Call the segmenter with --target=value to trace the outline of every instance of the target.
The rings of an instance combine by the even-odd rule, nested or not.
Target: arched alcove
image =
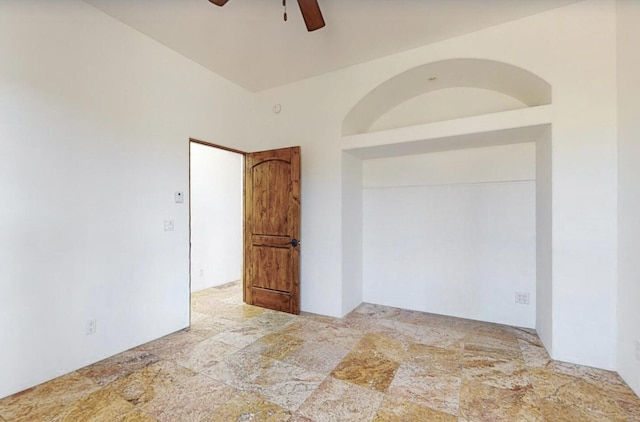
[[[342,132],[344,136],[419,124],[549,104],[551,103],[551,85],[533,73],[512,65],[495,61],[482,59],[461,58],[446,60],[425,64],[406,71],[391,78],[372,90],[355,105],[343,121]]]
[[[343,180],[343,244],[349,255],[343,268],[345,312],[349,311],[358,298],[354,291],[361,291],[361,301],[519,326],[536,328],[550,350],[552,333],[551,316],[551,127],[553,118],[551,85],[531,71],[493,60],[461,58],[430,63],[413,68],[388,79],[363,97],[342,120]],[[532,301],[525,306],[514,301],[515,293],[523,293]]]

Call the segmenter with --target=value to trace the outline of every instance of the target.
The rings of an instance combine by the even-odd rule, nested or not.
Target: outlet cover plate
[[[515,302],[519,304],[529,305],[530,301],[530,294],[527,292],[516,292],[515,295]]]

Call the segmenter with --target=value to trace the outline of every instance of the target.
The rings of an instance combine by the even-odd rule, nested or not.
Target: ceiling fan
[[[299,6],[308,31],[311,32],[326,26],[317,0],[297,0]],[[218,6],[224,6],[229,0],[208,0],[212,3]],[[284,0],[282,4],[286,6],[286,0]],[[285,13],[285,21],[286,19],[286,11]]]

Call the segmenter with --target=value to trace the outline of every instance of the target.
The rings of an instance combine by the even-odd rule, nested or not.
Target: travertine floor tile
[[[492,337],[483,336],[476,334],[469,334],[464,339],[464,346],[465,356],[484,356],[488,358],[499,359],[522,359],[522,353],[517,339],[513,341],[505,341],[505,340]]]
[[[296,351],[303,345],[304,341],[302,339],[284,334],[274,333],[264,336],[246,348],[246,352],[253,353],[279,360],[283,360]]]
[[[363,303],[357,307],[352,312],[356,314],[359,314],[371,319],[392,319],[398,317],[403,311],[402,309],[379,305],[367,303]]]
[[[545,420],[556,422],[574,422],[578,421],[583,422],[605,422],[614,421],[611,419],[604,419],[595,415],[591,414],[587,408],[581,408],[562,402],[557,402],[545,399],[541,399],[541,406]],[[627,419],[617,419],[619,422]]]
[[[580,378],[586,381],[599,385],[605,385],[609,388],[613,388],[617,386],[627,386],[622,379],[617,373],[610,371],[558,361],[551,361],[545,368],[556,373],[568,375]]]
[[[250,386],[251,390],[259,393],[270,401],[293,411],[298,409],[301,404],[317,389],[325,377],[298,367],[278,361],[274,361],[273,366],[264,372],[258,377],[253,380]]]
[[[47,421],[55,415],[61,415],[67,406],[79,399],[87,396],[101,388],[97,384],[76,372],[74,372],[14,395],[0,400],[0,414],[10,422],[18,421],[30,422]]]
[[[228,401],[216,409],[208,420],[214,422],[233,421],[270,422],[280,422],[289,421],[292,412],[288,410],[268,401],[254,393],[243,392],[236,395]]]
[[[85,368],[79,370],[78,373],[91,379],[99,385],[104,386],[116,380],[127,376],[136,371],[154,363],[158,362],[160,358],[148,352],[141,350],[129,350]]]
[[[203,313],[198,312],[194,310],[191,311],[191,316],[190,318],[191,324],[201,321],[204,319],[208,318],[212,318],[210,315]]]
[[[476,326],[471,330],[473,334],[479,335],[487,337],[498,339],[508,343],[517,344],[518,336],[516,335],[516,331],[513,327],[497,324],[480,322],[476,321]]]
[[[466,333],[472,331],[477,327],[477,322],[460,318],[416,311],[406,310],[401,310],[400,314],[392,319],[400,322],[409,323],[422,326],[449,331],[451,330]]]
[[[519,343],[522,355],[526,365],[530,367],[543,368],[548,366],[552,361],[545,348],[542,346],[537,345],[525,340],[519,339]]]
[[[213,317],[205,314],[205,316],[195,321],[192,319],[190,327],[184,330],[185,331],[206,339],[210,338],[228,329],[236,326],[237,322],[219,316]]]
[[[350,353],[348,353],[345,357],[330,374],[337,379],[350,382],[368,388],[382,392],[386,391],[392,380],[399,365],[399,361],[404,357],[405,351],[403,344],[393,339],[376,334],[367,334]]]
[[[64,415],[59,421],[64,422],[91,421],[113,421],[123,417],[134,410],[134,406],[112,391],[106,389],[102,389],[73,403],[65,409]]]
[[[203,341],[203,338],[185,330],[182,330],[177,332],[137,347],[133,351],[142,351],[150,353],[163,359],[170,359],[187,349],[193,348],[199,343]]]
[[[171,359],[174,363],[197,372],[201,372],[219,362],[231,354],[237,352],[238,348],[224,343],[214,338],[203,341],[189,348],[175,354]]]
[[[362,337],[364,333],[350,328],[342,324],[328,324],[309,319],[298,319],[283,327],[279,332],[310,341],[328,343],[333,345],[351,348],[355,346]]]
[[[322,382],[324,376],[293,365],[264,356],[254,354],[244,350],[229,357],[205,371],[206,375],[244,391],[252,391],[272,402],[291,410],[296,410]]]
[[[149,415],[146,414],[136,409],[128,414],[121,416],[115,419],[114,422],[156,422],[157,420]]]
[[[251,325],[262,329],[265,334],[272,333],[279,330],[287,324],[295,320],[295,316],[287,313],[266,310],[266,311],[246,322],[245,325]]]
[[[115,392],[134,405],[141,405],[150,401],[196,374],[188,369],[177,365],[171,362],[162,361],[146,367],[108,385],[105,389],[111,392]]]
[[[326,342],[307,340],[302,343],[300,347],[284,358],[283,361],[309,370],[324,375],[328,375],[344,358],[350,350],[350,346],[340,345],[336,345]]]
[[[233,305],[243,305],[244,303],[241,295],[231,295],[227,297],[221,297],[220,300],[221,302]]]
[[[206,369],[201,373],[213,379],[220,381],[237,388],[243,388],[246,384],[256,373],[260,371],[263,365],[268,365],[271,359],[242,350]]]
[[[518,327],[513,327],[513,331],[518,339],[532,345],[537,346],[543,347],[543,343],[538,336],[535,330],[531,329]]]
[[[308,418],[297,413],[296,413],[287,421],[290,422],[315,422],[309,418]]]
[[[458,376],[446,375],[429,375],[428,370],[404,363],[399,368],[387,394],[392,397],[437,410],[457,416],[459,408],[459,399],[461,384],[461,378]]]
[[[232,308],[233,305],[221,302],[220,298],[213,295],[206,295],[204,294],[197,297],[192,296],[191,307],[191,312],[198,314],[205,314],[209,316],[224,315],[226,310]]]
[[[414,344],[409,347],[406,359],[403,361],[407,364],[421,369],[425,374],[435,376],[440,375],[461,376],[463,361],[463,354],[461,350],[441,348],[422,344]]]
[[[317,422],[334,422],[338,421],[345,422],[361,422],[372,421],[383,398],[384,394],[328,377],[299,409],[299,414]]]
[[[374,351],[376,355],[380,356],[393,361],[400,362],[406,357],[408,347],[407,347],[405,343],[399,341],[391,337],[376,333],[368,333],[360,340],[356,346],[355,350],[362,351]]]
[[[383,320],[378,323],[378,327],[384,327],[384,334],[395,338],[409,344],[423,344],[437,347],[455,349],[462,349],[464,345],[463,340],[465,333],[453,330],[448,330],[389,320]],[[376,332],[380,329],[376,327]]]
[[[589,421],[596,420],[627,420],[627,414],[617,401],[611,397],[605,385],[587,381],[582,378],[558,373],[544,369],[530,368],[530,372],[534,388],[537,394],[543,402],[542,406],[546,416],[551,417],[550,410],[559,411],[563,409],[571,415],[584,413],[585,420]],[[569,411],[570,407],[577,409]]]
[[[468,352],[464,355],[462,375],[464,381],[477,382],[494,387],[510,389],[515,389],[531,385],[531,381],[523,359],[511,359],[499,358]]]
[[[640,421],[640,399],[629,387],[625,385],[625,386],[613,389],[614,390],[607,390],[616,402],[625,412],[628,416],[630,421]]]
[[[201,375],[196,375],[156,397],[141,406],[141,410],[161,422],[172,422],[176,421],[187,422],[197,422],[210,419],[215,410],[238,393],[234,388],[222,383]]]
[[[266,335],[265,330],[260,327],[252,325],[241,324],[234,327],[232,327],[212,337],[215,341],[227,344],[236,348],[241,349],[253,343],[260,338]]]
[[[243,304],[238,305],[232,305],[227,308],[225,308],[223,314],[225,318],[235,320],[240,322],[244,322],[253,318],[265,312],[265,309],[254,306]],[[221,313],[216,312],[217,316]]]
[[[327,324],[341,324],[343,320],[342,318],[338,318],[306,312],[302,311],[299,316],[299,319],[305,319],[314,321]]]
[[[425,421],[434,422],[455,422],[459,419],[450,414],[441,412],[430,408],[417,405],[413,403],[402,400],[396,397],[386,396],[383,401],[375,417],[374,422],[421,422]]]
[[[322,330],[326,330],[329,326],[328,324],[311,319],[301,318],[295,320],[283,327],[277,332],[306,340],[314,340],[318,337],[316,333]]]
[[[243,322],[248,320],[263,313],[265,309],[249,305],[243,304],[226,303],[222,301],[217,297],[205,297],[200,300],[192,301],[192,311],[208,315],[213,317],[218,316],[224,316],[225,318],[239,322]]]
[[[524,421],[531,422],[544,420],[533,389],[531,386],[508,389],[499,388],[472,381],[464,381],[460,395],[460,416],[470,422],[493,421],[511,421],[515,422]]]
[[[307,422],[338,421],[451,421],[464,422],[543,421],[551,422],[640,421],[640,399],[616,373],[552,360],[534,330],[363,303],[343,319],[310,314],[295,316],[241,304],[241,283],[234,283],[193,294],[192,326],[21,393],[0,400],[0,422],[106,421],[110,422],[271,421]]]

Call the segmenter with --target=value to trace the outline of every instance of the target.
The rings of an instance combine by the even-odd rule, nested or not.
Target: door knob
[[[290,243],[293,247],[296,247],[302,243],[298,240],[294,238],[293,238]]]

